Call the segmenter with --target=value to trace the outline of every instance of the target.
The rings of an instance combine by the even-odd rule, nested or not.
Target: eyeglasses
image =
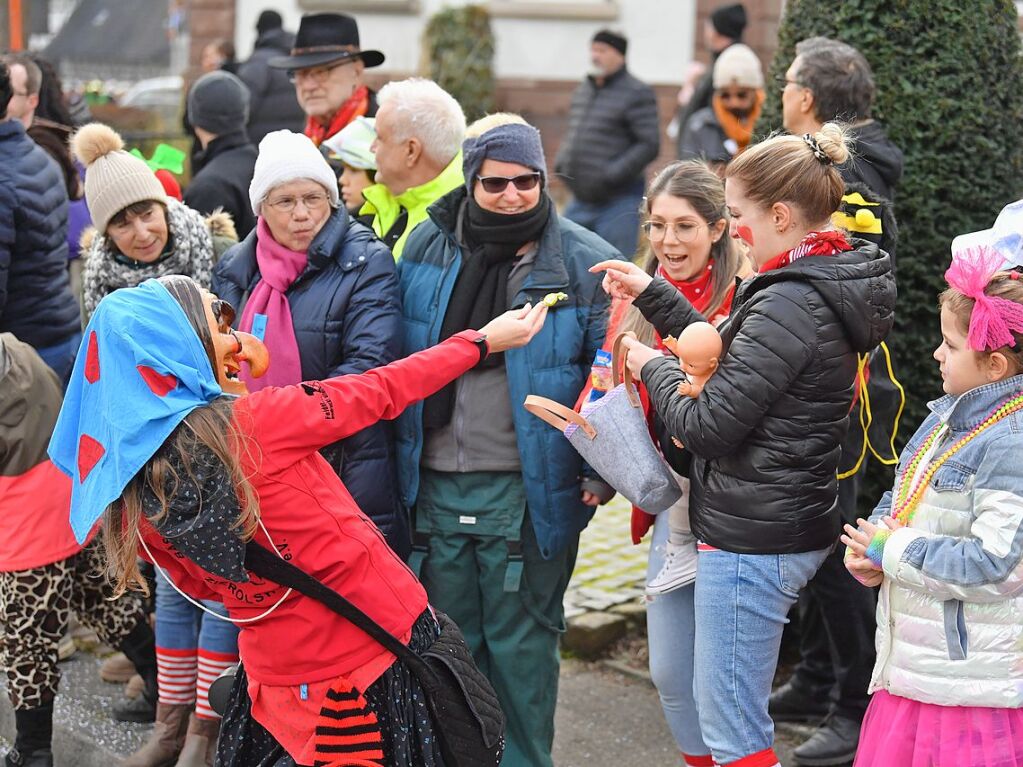
[[[676,240],[683,243],[689,243],[695,240],[701,227],[707,225],[691,221],[678,221],[669,223],[660,221],[647,221],[641,226],[651,242],[660,242],[665,239],[667,231],[671,229]]]
[[[340,67],[358,60],[357,56],[351,56],[340,61],[320,67],[306,69],[294,70],[288,72],[288,77],[291,82],[295,83],[301,79],[311,79],[316,82],[321,84],[327,80],[331,72]]]
[[[537,172],[512,177],[494,176],[489,176],[485,177],[477,175],[477,178],[485,192],[492,194],[497,194],[505,191],[509,183],[514,184],[515,188],[520,191],[528,191],[534,189],[539,182],[541,173]]]
[[[775,81],[780,89],[783,90],[790,84],[796,85],[798,87],[805,88],[806,86],[797,80],[790,79],[783,75],[779,75],[775,77]]]
[[[287,196],[279,198],[275,200],[267,200],[266,204],[278,211],[286,213],[293,212],[300,201],[307,210],[317,210],[323,207],[327,202],[328,198],[326,194],[322,193],[311,193],[299,197]]]
[[[211,302],[211,310],[221,332],[226,333],[230,331],[234,323],[236,316],[236,311],[230,303],[221,299],[216,299]]]

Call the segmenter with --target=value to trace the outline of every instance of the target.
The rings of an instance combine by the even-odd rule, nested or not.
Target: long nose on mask
[[[265,374],[270,364],[270,355],[268,349],[258,337],[242,331],[233,331],[241,345],[241,349],[236,355],[237,359],[248,363],[251,376],[258,379]]]

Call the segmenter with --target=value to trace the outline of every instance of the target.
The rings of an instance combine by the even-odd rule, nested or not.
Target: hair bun
[[[812,136],[818,147],[825,153],[832,163],[839,165],[847,161],[850,156],[848,135],[845,129],[837,123],[830,122],[825,124]]]
[[[78,130],[72,140],[72,150],[81,162],[87,166],[91,165],[99,158],[116,151],[123,150],[124,143],[120,135],[107,125],[100,123],[91,123]]]

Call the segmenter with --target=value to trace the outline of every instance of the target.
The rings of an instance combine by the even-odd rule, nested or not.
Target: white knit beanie
[[[152,169],[142,160],[123,150],[123,140],[113,129],[103,123],[91,123],[81,128],[72,139],[72,149],[80,161],[86,166],[84,188],[87,205],[94,225],[100,233],[104,233],[111,218],[125,208],[135,203],[151,200],[167,204],[166,192]]]
[[[320,183],[327,193],[332,207],[337,207],[339,203],[337,178],[321,153],[306,135],[285,130],[279,130],[267,134],[261,141],[252,180],[249,189],[250,203],[255,214],[259,216],[261,203],[272,189],[282,184],[301,179],[308,179]]]
[[[755,52],[746,45],[739,43],[730,46],[720,53],[713,69],[713,88],[718,89],[733,85],[750,88],[759,89],[764,88],[764,78],[761,63]]]

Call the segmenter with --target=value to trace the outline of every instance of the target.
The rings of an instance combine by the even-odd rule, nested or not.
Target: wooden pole
[[[10,49],[14,51],[24,50],[23,29],[22,4],[21,0],[9,0],[9,18],[10,40]]]

